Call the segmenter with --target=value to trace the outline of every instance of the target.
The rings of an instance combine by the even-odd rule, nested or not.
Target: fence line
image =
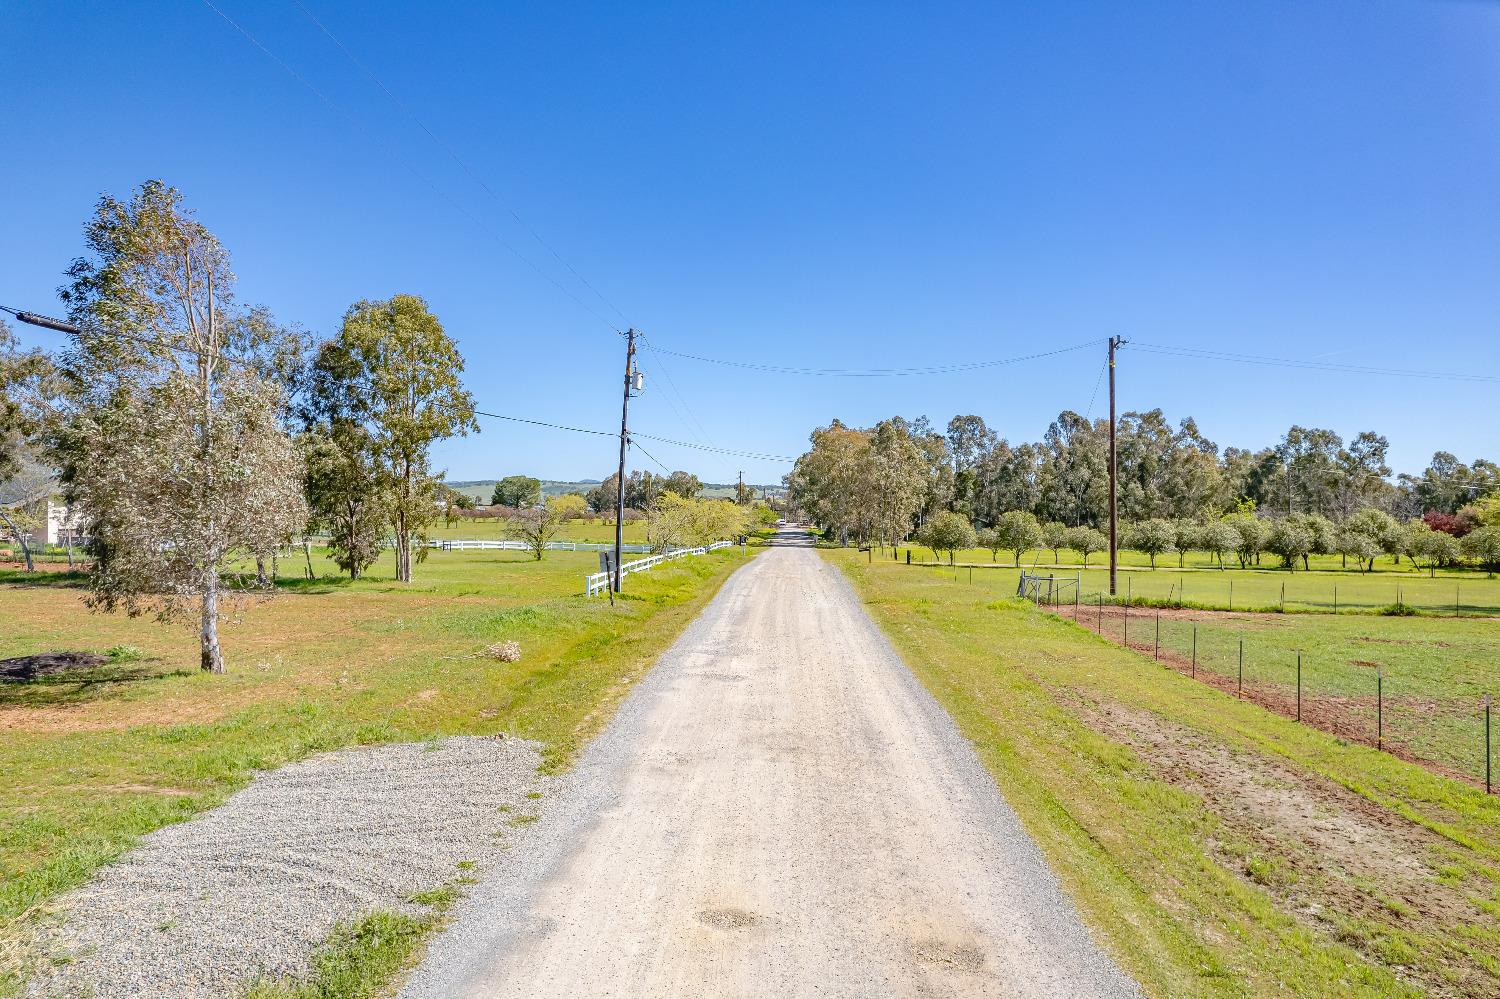
[[[452,539],[431,539],[428,547],[454,551],[475,550],[531,551],[532,547],[518,540]],[[612,551],[615,545],[611,542],[598,543],[566,541],[552,541],[545,544],[546,550],[571,551]],[[622,544],[622,552],[634,554],[648,553],[653,550],[650,545],[638,543]]]
[[[665,562],[688,555],[699,555],[731,546],[732,542],[725,540],[715,542],[709,545],[688,549],[677,549],[623,564],[620,568],[621,578],[631,573],[646,571]],[[609,589],[612,573],[603,571],[585,577],[585,594],[591,597]]]
[[[1365,691],[1360,692],[1360,675],[1337,676],[1340,664],[1319,663],[1301,650],[1277,647],[1256,649],[1253,632],[1248,643],[1245,632],[1214,620],[1214,611],[1186,614],[1178,610],[1118,603],[1103,593],[1071,594],[1072,599],[1035,600],[1036,587],[1027,587],[1027,598],[1119,645],[1218,689],[1350,741],[1363,742],[1382,751],[1479,786],[1492,793],[1491,697],[1473,698],[1445,690],[1431,691],[1400,683],[1387,664],[1357,663],[1369,667]]]

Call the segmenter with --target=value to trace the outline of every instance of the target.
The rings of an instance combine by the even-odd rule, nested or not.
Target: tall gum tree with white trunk
[[[217,673],[225,670],[217,628],[228,597],[273,589],[269,580],[239,579],[235,570],[247,560],[267,559],[306,525],[302,459],[286,430],[286,395],[255,363],[267,350],[267,313],[236,307],[228,253],[183,204],[179,192],[159,181],[149,181],[124,202],[103,195],[84,231],[90,255],[74,261],[61,294],[72,319],[83,331],[62,366],[75,391],[57,422],[53,456],[61,469],[68,499],[81,507],[93,543],[90,606],[165,619],[196,618],[203,670]]]

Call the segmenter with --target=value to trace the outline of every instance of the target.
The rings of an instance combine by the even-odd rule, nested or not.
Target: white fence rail
[[[431,539],[428,547],[444,550],[485,550],[530,551],[529,546],[518,540],[495,540]],[[546,543],[546,550],[575,551],[613,551],[613,542],[597,543],[563,541],[555,541]],[[651,552],[651,546],[643,544],[634,543],[622,545],[622,552],[637,554]]]
[[[645,571],[665,562],[687,555],[698,555],[731,546],[732,542],[726,540],[715,542],[706,546],[688,549],[678,549],[623,564],[620,569],[622,578],[631,573]],[[600,572],[586,576],[586,596],[592,596],[609,591],[611,572]]]

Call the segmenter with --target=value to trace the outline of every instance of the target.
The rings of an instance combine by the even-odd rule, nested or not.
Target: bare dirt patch
[[[1460,938],[1464,926],[1485,924],[1489,918],[1459,882],[1442,879],[1437,869],[1454,846],[1434,833],[1334,783],[1301,773],[1258,755],[1235,752],[1201,734],[1144,711],[1109,705],[1081,710],[1094,728],[1137,749],[1157,778],[1196,795],[1222,825],[1205,833],[1206,844],[1223,867],[1266,889],[1291,916],[1330,933],[1406,978],[1418,974],[1404,964],[1390,942],[1416,932],[1447,942]],[[1492,996],[1500,986],[1500,978],[1456,943],[1446,948],[1442,961],[1443,978],[1430,965],[1420,984],[1439,995]]]

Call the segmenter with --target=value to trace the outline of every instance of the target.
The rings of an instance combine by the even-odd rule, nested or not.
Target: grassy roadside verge
[[[23,955],[17,942],[51,898],[80,884],[145,833],[216,805],[260,771],[342,746],[504,732],[542,742],[547,767],[562,768],[605,722],[628,689],[745,559],[737,548],[680,560],[631,578],[618,605],[577,597],[583,574],[598,565],[594,554],[555,553],[539,564],[512,553],[434,553],[411,586],[395,584],[381,567],[360,583],[286,580],[287,594],[249,610],[224,632],[230,674],[211,678],[193,670],[191,632],[82,610],[80,592],[65,579],[34,585],[0,583],[0,657],[61,648],[101,651],[123,645],[138,651],[129,665],[43,683],[0,686],[0,994],[15,986]],[[519,641],[523,659],[507,665],[475,654],[502,639]]]
[[[1500,800],[1364,747],[1349,744],[1221,694],[1051,616],[954,581],[950,573],[870,562],[855,552],[828,550],[918,677],[953,716],[1104,944],[1153,996],[1497,994],[1500,979]]]

